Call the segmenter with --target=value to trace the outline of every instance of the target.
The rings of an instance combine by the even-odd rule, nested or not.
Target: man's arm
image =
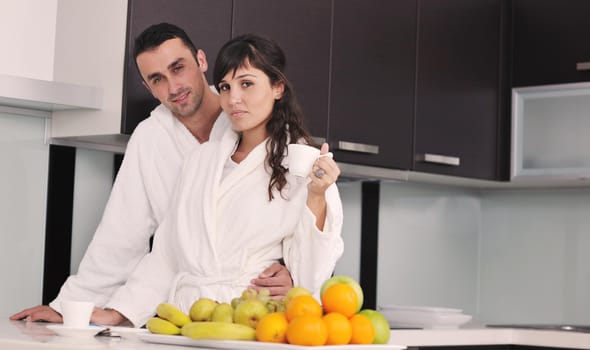
[[[55,323],[59,323],[63,322],[62,316],[57,312],[50,307],[46,305],[39,305],[21,311],[11,316],[10,315],[10,320],[22,320],[24,319],[28,321],[45,321]]]

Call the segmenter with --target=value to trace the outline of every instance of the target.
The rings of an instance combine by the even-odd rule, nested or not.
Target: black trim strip
[[[49,161],[46,218],[45,247],[43,282],[42,303],[46,305],[56,297],[62,285],[70,274],[71,256],[72,226],[74,191],[75,157],[76,149],[72,147],[53,145],[49,146]]]
[[[361,231],[360,275],[360,283],[364,293],[364,301],[363,308],[376,309],[377,289],[378,242],[379,206],[380,183],[376,181],[367,181],[362,183]]]

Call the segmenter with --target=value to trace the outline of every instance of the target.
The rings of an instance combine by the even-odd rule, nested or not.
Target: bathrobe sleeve
[[[336,184],[332,184],[326,191],[327,212],[324,230],[320,231],[316,225],[316,218],[309,208],[305,205],[294,234],[283,241],[283,254],[286,265],[290,272],[295,286],[303,286],[310,290],[314,295],[318,296],[322,283],[332,276],[336,263],[343,253],[344,245],[341,235],[343,220],[342,204]]]
[[[118,289],[105,307],[116,310],[126,317],[135,327],[141,327],[153,316],[159,303],[166,302],[168,298],[168,293],[178,270],[174,257],[171,253],[170,244],[171,234],[160,234],[161,230],[170,231],[174,220],[170,220],[171,216],[167,216],[159,227],[154,239],[153,250],[143,258],[137,268],[129,277],[126,284]]]
[[[156,225],[149,202],[146,196],[139,160],[138,141],[132,137],[128,145],[124,159],[115,182],[101,221],[79,267],[78,274],[70,276],[62,287],[58,296],[50,305],[53,309],[60,311],[60,301],[70,299],[91,301],[100,306],[104,304],[112,294],[125,280],[140,260],[148,251],[149,238],[153,233]]]

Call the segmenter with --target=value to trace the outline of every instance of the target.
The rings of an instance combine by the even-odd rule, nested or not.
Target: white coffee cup
[[[94,308],[94,304],[92,302],[78,301],[61,301],[61,312],[64,326],[71,327],[87,327],[90,322],[92,312]]]
[[[301,177],[307,177],[311,173],[314,163],[318,158],[326,156],[333,157],[333,154],[330,152],[320,155],[320,150],[311,146],[303,144],[288,144],[288,166],[289,172],[293,175]]]

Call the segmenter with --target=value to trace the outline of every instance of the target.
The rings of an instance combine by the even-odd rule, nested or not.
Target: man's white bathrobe
[[[221,142],[209,142],[187,157],[169,212],[156,234],[152,253],[148,254],[131,276],[126,285],[120,288],[106,306],[124,314],[136,327],[143,325],[153,315],[158,304],[169,300],[187,312],[194,301],[201,297],[209,297],[219,301],[229,302],[240,294],[262,270],[283,257],[296,286],[303,286],[318,294],[322,282],[330,276],[343,250],[341,231],[343,218],[341,201],[335,183],[326,190],[327,214],[323,232],[316,229],[315,217],[306,205],[308,179],[299,179],[287,174],[288,184],[282,195],[275,191],[274,200],[269,201],[267,190],[270,176],[265,167],[266,142],[261,143],[239,165],[230,160],[238,139],[236,132],[227,130]],[[223,176],[228,164],[231,169]]]
[[[50,303],[51,307],[60,312],[60,300],[84,300],[94,302],[96,306],[104,306],[118,287],[124,284],[128,277],[149,250],[149,240],[165,216],[185,157],[201,145],[184,125],[176,119],[165,106],[161,105],[152,111],[150,116],[139,124],[129,140],[123,160],[100,223],[79,267],[78,273],[69,277],[61,289],[57,298]],[[210,140],[219,140],[230,124],[226,115],[222,113],[216,122],[210,136]]]

